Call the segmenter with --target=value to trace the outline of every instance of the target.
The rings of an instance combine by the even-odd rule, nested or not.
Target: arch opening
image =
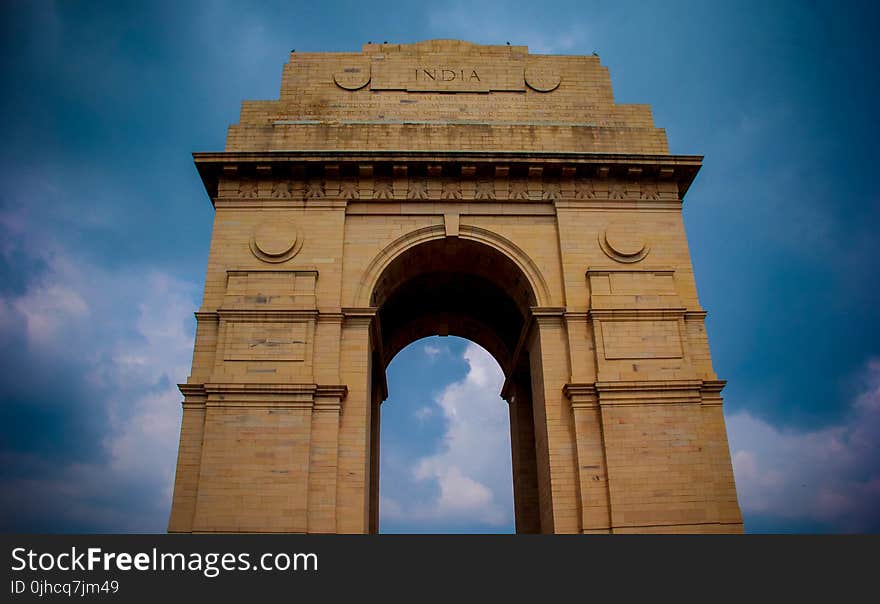
[[[496,360],[484,349],[471,341],[453,336],[445,337],[432,336],[410,343],[394,357],[388,368],[389,397],[381,405],[380,529],[382,533],[510,533],[515,530],[510,441],[510,423],[506,402],[498,395],[505,378]]]
[[[531,352],[524,344],[531,323],[531,307],[536,306],[536,296],[528,278],[515,262],[501,251],[483,243],[457,237],[447,237],[417,244],[402,252],[385,266],[373,285],[370,302],[377,310],[377,325],[373,345],[374,388],[371,423],[370,530],[378,533],[381,404],[387,394],[379,384],[386,384],[384,372],[397,354],[411,343],[429,336],[457,336],[478,344],[496,360],[506,380],[506,396],[509,407],[510,449],[513,477],[516,532],[540,532],[541,519],[534,416],[532,408],[532,382],[528,359]]]

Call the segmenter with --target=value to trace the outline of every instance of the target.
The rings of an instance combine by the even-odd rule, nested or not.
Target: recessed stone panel
[[[222,309],[244,309],[259,310],[299,308],[306,309],[315,308],[315,287],[318,271],[250,270],[228,271],[227,284]]]
[[[601,321],[601,327],[606,360],[620,359],[649,359],[682,358],[682,348],[678,322],[673,320],[636,320],[634,321]]]
[[[226,350],[223,360],[230,361],[303,361],[305,357],[306,333],[306,322],[265,323],[259,322],[232,322],[227,325]]]

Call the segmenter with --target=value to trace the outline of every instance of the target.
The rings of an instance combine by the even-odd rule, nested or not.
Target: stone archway
[[[522,532],[740,532],[742,528],[722,411],[722,382],[713,369],[681,214],[683,198],[701,166],[701,156],[670,155],[664,131],[654,126],[649,106],[614,104],[608,73],[596,57],[533,55],[521,46],[483,46],[449,39],[410,44],[367,44],[361,53],[291,53],[278,101],[245,101],[239,123],[230,127],[225,152],[195,154],[195,163],[216,211],[191,373],[182,388],[184,409],[169,531],[177,532],[368,532],[376,530],[379,406],[385,395],[384,369],[394,352],[421,334],[456,333],[479,342],[499,360],[507,378],[501,395],[510,403],[517,529]],[[479,74],[478,78],[431,79],[430,69]]]
[[[511,385],[508,389],[510,416],[515,518],[517,533],[541,532],[540,487],[548,488],[548,467],[538,465],[536,443],[546,444],[546,435],[536,438],[528,354],[539,354],[535,342],[526,340],[537,298],[526,276],[513,260],[495,248],[478,241],[449,236],[430,240],[407,248],[385,264],[372,289],[371,304],[377,311],[378,328],[373,346],[375,353],[376,383],[385,383],[384,372],[397,353],[410,343],[429,335],[455,335],[478,343],[494,357]],[[387,393],[380,388],[374,388],[371,419],[371,438],[370,531],[378,532],[379,443],[381,404]],[[544,451],[541,457],[546,465],[547,455]]]

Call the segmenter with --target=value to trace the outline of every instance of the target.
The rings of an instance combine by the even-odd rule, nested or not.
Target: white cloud
[[[440,450],[435,454],[417,459],[409,468],[410,493],[416,493],[420,483],[433,485],[431,497],[382,497],[381,508],[383,518],[418,522],[425,526],[442,523],[446,526],[465,523],[498,526],[511,522],[513,506],[508,411],[499,394],[503,381],[503,375],[497,363],[487,351],[470,342],[463,353],[469,369],[464,378],[447,386],[433,401],[447,423]]]
[[[423,345],[422,349],[425,355],[432,361],[436,360],[436,359],[445,354],[448,355],[450,351],[445,346],[441,346],[429,343]]]
[[[744,513],[771,516],[786,520],[796,520],[820,523],[840,531],[856,532],[880,529],[880,359],[873,359],[866,365],[864,390],[854,401],[846,421],[827,427],[810,431],[792,431],[782,430],[745,412],[732,415],[727,420],[738,493]]]
[[[162,531],[169,511],[181,414],[180,395],[175,384],[186,380],[193,347],[192,311],[196,308],[196,286],[155,270],[134,271],[130,268],[110,270],[81,259],[56,252],[44,258],[47,269],[20,293],[0,297],[0,333],[7,337],[17,328],[24,334],[27,352],[37,363],[46,363],[36,377],[43,380],[53,367],[69,368],[71,382],[64,386],[71,399],[53,401],[59,417],[95,415],[84,420],[102,428],[104,436],[89,462],[70,460],[56,452],[40,451],[23,454],[4,446],[3,459],[18,458],[19,467],[30,468],[27,478],[14,478],[5,484],[17,497],[0,499],[0,506],[7,518],[19,514],[22,500],[36,507],[47,506],[48,513],[65,517],[57,526],[74,525],[88,530],[135,531]],[[131,507],[122,500],[137,493],[146,499]],[[93,403],[88,409],[70,408],[85,396]],[[36,384],[33,405],[44,405]],[[101,502],[116,499],[116,505]]]
[[[422,406],[416,410],[414,414],[416,419],[420,422],[425,422],[434,415],[434,408],[429,406]]]

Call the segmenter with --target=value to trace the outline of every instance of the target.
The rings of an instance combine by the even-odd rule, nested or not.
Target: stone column
[[[345,386],[319,386],[316,391],[311,426],[308,492],[308,533],[336,533],[337,468],[339,440],[339,421],[342,402],[346,395],[347,390]]]
[[[180,384],[180,390],[184,395],[182,424],[172,507],[168,530],[170,532],[191,532],[196,505],[198,491],[205,418],[205,407],[206,395],[204,389],[201,385]]]
[[[372,371],[371,325],[377,312],[375,308],[343,309],[344,317],[340,358],[340,377],[349,388],[345,404],[340,415],[338,455],[336,531],[342,533],[368,533],[370,524],[369,513],[371,455]]]
[[[511,382],[510,392],[506,393],[508,398],[510,421],[512,463],[516,533],[541,533],[538,483],[538,472],[536,458],[535,428],[531,397],[531,386],[527,381],[524,385],[519,380]]]
[[[562,308],[533,308],[535,327],[529,349],[531,368],[532,386],[541,511],[541,532],[566,533],[580,533],[580,500],[575,433],[571,408],[562,391],[570,372],[565,329]]]
[[[596,390],[594,384],[566,384],[564,391],[573,409],[578,458],[578,470],[581,506],[581,530],[585,533],[608,533],[611,529],[611,513],[601,411],[598,402]]]

